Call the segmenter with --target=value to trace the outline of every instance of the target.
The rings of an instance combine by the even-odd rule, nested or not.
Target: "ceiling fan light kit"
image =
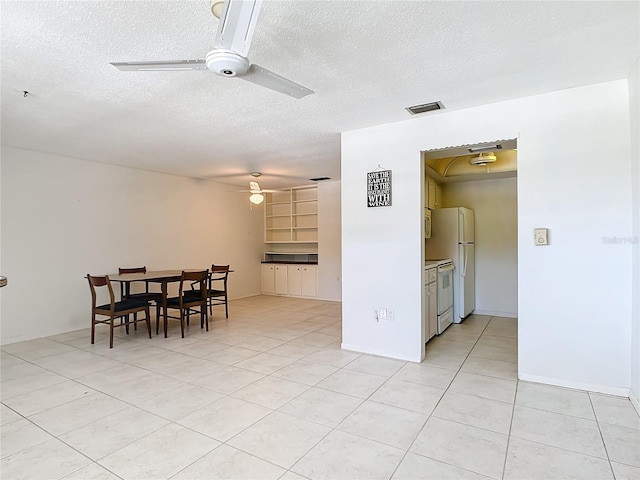
[[[260,204],[264,201],[264,195],[260,193],[252,193],[249,198],[250,202],[253,204],[259,205]]]
[[[212,0],[211,7],[212,14],[220,19],[218,25],[214,43],[214,49],[209,52],[204,60],[189,60],[142,62],[115,62],[110,64],[121,70],[128,71],[141,71],[200,70],[207,69],[218,75],[226,77],[238,77],[255,84],[298,99],[315,92],[264,68],[249,62],[247,55],[263,0]]]

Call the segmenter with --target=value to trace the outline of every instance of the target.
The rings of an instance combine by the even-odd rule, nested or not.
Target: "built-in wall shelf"
[[[267,193],[265,201],[265,243],[269,244],[286,243],[297,243],[312,244],[318,242],[318,213],[317,186],[311,186],[295,187],[290,189]]]

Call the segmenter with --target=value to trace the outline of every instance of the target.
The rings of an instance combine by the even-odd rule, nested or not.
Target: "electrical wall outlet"
[[[379,319],[382,320],[387,320],[388,318],[388,313],[386,308],[380,308],[379,311]]]
[[[389,321],[393,321],[395,320],[395,316],[394,311],[393,309],[387,309],[387,320]]]

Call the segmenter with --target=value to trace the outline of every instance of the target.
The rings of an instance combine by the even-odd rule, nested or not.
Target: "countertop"
[[[450,263],[453,261],[450,259],[431,259],[429,260],[425,260],[425,269],[435,268],[440,265],[446,263]]]
[[[305,265],[318,265],[318,262],[304,261],[263,261],[260,263],[265,264],[286,264]]]

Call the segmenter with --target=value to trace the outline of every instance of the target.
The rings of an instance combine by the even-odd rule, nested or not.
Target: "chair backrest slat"
[[[146,273],[146,266],[142,266],[144,267],[126,268],[119,268],[119,274],[141,273]]]
[[[179,293],[180,302],[183,303],[183,297],[185,289],[185,285],[190,285],[195,282],[199,283],[198,289],[200,293],[201,298],[206,302],[207,288],[207,280],[209,277],[209,273],[208,269],[203,271],[193,271],[189,272],[185,271],[182,271]]]
[[[119,274],[147,273],[146,265],[141,267],[125,268],[119,268]],[[121,295],[122,297],[129,296],[130,292],[130,282],[120,282]],[[145,293],[149,293],[149,285],[147,281],[145,281]]]
[[[97,298],[96,287],[100,288],[101,287],[107,286],[108,288],[110,300],[110,309],[114,311],[115,305],[115,298],[112,286],[109,279],[108,275],[100,276],[93,276],[87,273],[87,277],[91,291],[92,295],[92,308],[96,307]]]
[[[209,282],[210,288],[213,288],[212,282],[217,281],[223,281],[223,290],[227,290],[227,282],[229,271],[229,265],[217,265],[213,264],[211,268],[211,273]],[[219,282],[217,285],[220,286]]]

